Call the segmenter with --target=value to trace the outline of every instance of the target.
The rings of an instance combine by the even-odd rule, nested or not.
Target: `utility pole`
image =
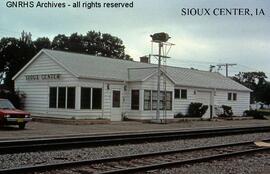
[[[161,90],[160,82],[161,80],[161,65],[162,59],[165,59],[170,58],[167,55],[169,52],[172,45],[174,45],[174,44],[167,42],[170,38],[168,34],[163,32],[159,33],[156,33],[152,35],[150,35],[153,43],[157,43],[158,45],[158,55],[154,54],[150,54],[150,56],[153,56],[157,58],[158,60],[158,67],[157,73],[158,71],[157,77],[158,75],[157,82],[157,100],[156,117],[152,121],[156,123],[162,123],[162,121],[160,117],[160,108],[161,102],[160,104],[161,96],[160,97]],[[162,100],[164,103],[163,108],[166,109],[166,101],[163,101],[163,98]],[[166,89],[164,87],[165,93],[163,94],[166,94]],[[163,80],[165,79],[166,81],[165,77]],[[168,50],[166,49],[169,48]]]
[[[226,68],[226,77],[228,77],[228,72],[229,74],[228,70],[229,66],[235,66],[238,64],[232,64],[226,63],[224,64],[220,64],[216,65],[220,68],[219,69],[223,66],[227,67]]]
[[[160,84],[161,70],[160,71],[161,65],[161,50],[163,45],[162,42],[157,43],[159,44],[159,48],[158,61],[158,73],[157,88],[157,103],[156,118],[158,120],[160,120]]]

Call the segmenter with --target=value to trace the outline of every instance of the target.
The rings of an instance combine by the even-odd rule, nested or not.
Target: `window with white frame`
[[[67,87],[67,108],[70,109],[75,109],[75,103],[76,89],[75,87]]]
[[[102,109],[102,88],[97,88],[81,87],[81,109],[89,109],[98,110]]]
[[[156,110],[157,108],[157,91],[153,90],[152,91],[148,90],[144,90],[144,110]],[[164,92],[166,91],[160,91],[160,97],[159,101],[160,107],[158,108],[162,109],[166,108],[168,110],[172,110],[172,92],[170,91]]]
[[[74,87],[50,87],[49,90],[49,108],[53,108],[68,109],[75,109],[75,104],[76,88]]]
[[[81,87],[81,109],[91,109],[91,88]]]
[[[144,90],[144,110],[151,110],[151,91],[149,90]]]
[[[174,98],[177,99],[187,99],[187,89],[175,89],[174,92]]]
[[[237,93],[233,93],[233,101],[236,101],[237,99]]]
[[[237,93],[233,93],[229,92],[228,95],[228,100],[231,101],[237,101]]]
[[[66,87],[59,87],[58,90],[58,108],[66,108]]]
[[[231,101],[232,99],[232,93],[228,93],[228,100]]]
[[[179,99],[180,97],[180,89],[175,89],[174,92],[174,97],[175,99]]]
[[[187,99],[187,89],[181,89],[181,99]]]
[[[102,109],[102,89],[100,88],[93,88],[92,97],[92,109]]]
[[[57,87],[50,87],[49,94],[49,108],[57,108]]]
[[[132,90],[131,93],[131,109],[134,110],[139,110],[140,97],[140,93],[139,90]]]

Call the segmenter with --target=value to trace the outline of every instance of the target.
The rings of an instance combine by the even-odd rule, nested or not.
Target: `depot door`
[[[207,111],[206,112],[202,117],[205,118],[210,118],[210,113],[211,97],[211,92],[205,91],[197,91],[196,98],[196,102],[203,103],[203,105],[207,105],[208,107]]]
[[[122,103],[121,98],[122,98],[121,94],[121,90],[119,89],[113,89],[112,92],[112,101],[111,99],[112,103],[111,116],[111,121],[121,121],[122,119],[122,115],[121,117],[122,111]]]

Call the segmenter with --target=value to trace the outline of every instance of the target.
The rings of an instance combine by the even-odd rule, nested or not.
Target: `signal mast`
[[[160,117],[160,90],[161,72],[161,63],[164,59],[164,62],[166,62],[166,58],[171,58],[167,56],[171,48],[174,44],[168,42],[168,40],[171,38],[167,33],[163,32],[159,32],[161,33],[156,33],[152,35],[150,35],[152,39],[152,43],[154,43],[158,44],[158,54],[150,54],[150,56],[153,56],[157,58],[158,60],[158,70],[157,89],[157,99],[156,118],[152,121],[158,123],[162,123],[162,119]],[[166,119],[166,112],[167,108],[166,101],[167,94],[166,93],[166,80],[167,79],[163,78],[164,84],[164,90],[165,100],[163,104],[163,108],[165,112],[164,119],[165,121]],[[166,69],[166,64],[164,66]]]

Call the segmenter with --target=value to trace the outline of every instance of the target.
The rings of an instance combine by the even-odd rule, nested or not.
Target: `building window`
[[[174,91],[174,95],[175,99],[179,99],[180,97],[180,89],[175,89]]]
[[[183,99],[187,99],[187,91],[188,90],[184,89],[179,90],[181,89],[175,89],[174,93],[175,91],[174,95],[175,99],[181,99],[179,98]]]
[[[181,99],[187,99],[187,90],[185,89],[181,89]]]
[[[172,110],[172,92],[166,92],[166,110]]]
[[[87,88],[83,87],[81,89],[81,109],[91,109],[91,88]]]
[[[132,90],[131,93],[131,109],[134,110],[139,110],[139,100],[140,96],[138,95],[140,95],[139,90]]]
[[[157,91],[152,91],[152,110],[156,110],[157,108]]]
[[[75,95],[76,96],[75,92],[76,90],[75,89],[77,88],[73,87],[68,87],[67,90],[67,108],[70,109],[75,109],[75,97],[76,99]]]
[[[101,109],[102,107],[102,89],[100,88],[93,88],[92,101],[92,109]]]
[[[49,108],[53,108],[70,109],[75,109],[76,92],[76,88],[74,87],[50,87],[49,96]]]
[[[151,91],[149,90],[145,90],[144,93],[144,110],[151,110]]]
[[[151,91],[145,90],[144,93],[144,110],[156,110],[157,108],[157,91],[152,91],[152,94]],[[160,91],[160,98],[159,102],[160,106],[159,107],[160,109],[164,109],[166,107],[167,110],[172,110],[172,92],[168,91],[167,93],[166,91],[166,96],[164,91]],[[151,106],[152,103],[152,108]]]
[[[55,87],[50,87],[49,94],[49,108],[56,108],[57,106],[57,88]]]
[[[120,108],[120,98],[121,100],[120,95],[120,91],[113,91],[113,104],[112,104],[114,108]]]
[[[66,108],[66,87],[59,87],[58,90],[58,108]]]
[[[233,100],[236,101],[237,99],[237,93],[233,93]]]
[[[228,93],[228,100],[231,101],[232,99],[232,93]]]

